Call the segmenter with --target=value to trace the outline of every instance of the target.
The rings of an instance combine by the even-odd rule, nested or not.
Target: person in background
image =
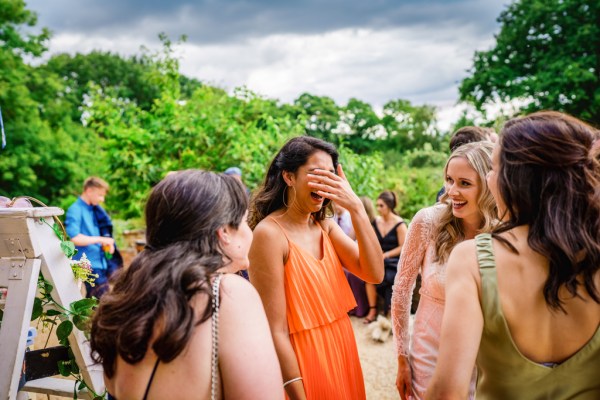
[[[473,126],[464,126],[455,131],[450,138],[449,147],[451,153],[459,147],[465,144],[483,141],[488,141],[495,143],[498,139],[498,135],[492,128]],[[444,194],[445,186],[440,189],[440,190],[436,196],[436,202],[439,202],[442,195]]]
[[[455,131],[450,138],[449,147],[450,151],[452,152],[464,144],[485,141],[489,141],[493,143],[497,141],[498,137],[497,133],[492,128],[473,126],[464,126]]]
[[[251,221],[255,237],[250,253],[250,277],[262,298],[281,365],[286,393],[290,399],[365,399],[364,381],[352,325],[347,312],[357,306],[343,271],[344,267],[364,280],[376,283],[383,278],[382,253],[361,202],[352,190],[338,162],[338,152],[332,144],[310,136],[301,136],[289,140],[276,155],[268,169],[264,183],[253,198]],[[333,201],[349,211],[357,240],[353,242],[327,214],[332,212],[328,204]]]
[[[235,178],[241,182],[245,190],[247,195],[250,196],[250,191],[246,186],[243,181],[242,176],[242,172],[240,168],[238,167],[228,167],[224,172],[225,175],[229,175]]]
[[[444,173],[447,191],[443,196],[440,204],[420,210],[413,218],[403,247],[393,290],[392,305],[392,316],[394,339],[398,359],[397,388],[402,399],[423,399],[437,362],[442,320],[446,298],[444,286],[447,262],[451,249],[462,241],[472,238],[477,234],[491,230],[497,219],[496,205],[486,183],[486,175],[491,169],[492,143],[486,141],[466,144],[457,148],[446,163]],[[418,273],[421,277],[420,301],[414,320],[413,335],[410,335],[409,319],[413,289]],[[475,382],[473,378],[470,399],[474,396]],[[473,374],[473,368],[467,372]]]
[[[248,267],[248,253],[252,240],[252,233],[247,223],[248,200],[242,185],[232,177],[199,170],[184,170],[168,176],[153,188],[146,205],[146,247],[133,261],[130,267],[116,277],[113,288],[102,298],[92,320],[91,345],[93,358],[103,366],[107,390],[118,399],[283,399],[282,376],[262,303],[256,291],[249,282],[235,275],[236,271]]]
[[[349,312],[349,314],[361,318],[366,316],[369,311],[369,303],[366,292],[366,283],[360,278],[346,270],[344,270],[347,279],[357,304],[357,307]],[[367,196],[360,196],[359,198],[364,208],[370,222],[374,221],[375,215],[373,203]]]
[[[334,212],[333,218],[338,225],[342,230],[347,235],[354,240],[356,239],[356,235],[355,235],[350,214],[346,209],[334,202],[332,202],[332,205]]]
[[[92,273],[98,275],[92,287],[88,282],[85,283],[88,297],[95,296],[99,298],[106,292],[111,271],[109,269],[105,253],[112,255],[115,251],[114,238],[102,236],[94,208],[104,202],[109,186],[103,179],[96,177],[89,177],[84,182],[82,195],[67,209],[65,224],[67,233],[78,251],[72,260],[78,260],[85,254],[92,267]]]
[[[379,214],[372,223],[374,229],[383,252],[383,256],[385,271],[384,281],[376,286],[371,284],[366,283],[366,290],[369,303],[369,313],[365,319],[365,323],[372,323],[377,317],[377,295],[382,297],[384,304],[382,314],[387,315],[391,307],[392,290],[397,271],[398,263],[407,232],[407,226],[404,220],[396,214],[397,200],[395,193],[388,191],[383,191],[378,197],[376,203],[377,210]]]
[[[113,225],[110,217],[104,208],[100,204],[93,207],[94,214],[99,228],[100,236],[113,238]],[[113,253],[103,252],[107,262],[107,277],[112,278],[123,266],[123,258],[115,242]],[[107,288],[105,284],[102,294],[106,291]],[[98,298],[102,295],[94,294]]]
[[[439,361],[427,395],[427,399],[463,399],[469,389],[469,372],[477,363],[478,372],[477,399],[600,399],[600,131],[571,116],[556,112],[538,112],[508,121],[503,128],[501,138],[493,153],[493,169],[488,175],[488,184],[497,203],[501,224],[490,234],[482,234],[457,246],[449,257],[447,275],[447,303],[443,323]]]
[[[363,205],[364,208],[370,222],[371,222],[372,224],[376,217],[375,213],[375,209],[372,201],[369,197],[365,196],[360,196],[360,200]]]

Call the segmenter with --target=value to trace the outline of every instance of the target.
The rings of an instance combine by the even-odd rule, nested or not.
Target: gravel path
[[[367,329],[368,325],[365,325],[362,318],[351,317],[352,323],[354,330],[365,381],[367,400],[396,400],[400,398],[395,385],[397,366],[396,358],[391,334],[385,342],[377,342],[370,338],[369,333]]]

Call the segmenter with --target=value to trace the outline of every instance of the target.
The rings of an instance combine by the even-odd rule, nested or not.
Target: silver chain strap
[[[211,378],[211,400],[216,400],[218,377],[218,330],[219,308],[219,293],[220,281],[223,275],[219,274],[214,279],[212,290],[213,297],[212,300],[212,345]]]

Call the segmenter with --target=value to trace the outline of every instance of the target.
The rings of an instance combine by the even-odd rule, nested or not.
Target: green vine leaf
[[[56,223],[52,224],[51,227],[52,229],[56,235],[61,241],[65,239],[59,227]]]
[[[59,372],[61,375],[66,377],[70,376],[71,372],[71,361],[64,361],[62,360],[57,362]]]
[[[69,241],[61,241],[60,245],[61,249],[65,255],[69,258],[73,257],[77,252],[77,251],[73,242]]]
[[[44,291],[49,294],[50,293],[51,293],[53,289],[53,285],[49,282],[44,280]]]
[[[85,298],[72,303],[71,302],[70,308],[74,313],[81,314],[88,310],[90,310],[97,305],[98,301],[96,298]]]
[[[71,321],[67,320],[61,323],[57,328],[56,332],[57,336],[60,341],[66,341],[73,329],[73,324]]]
[[[61,315],[64,314],[60,311],[52,309],[50,309],[46,311],[46,315],[50,317],[53,316]]]
[[[35,296],[34,301],[33,308],[31,317],[31,321],[32,321],[40,317],[43,313],[44,312],[42,304],[42,299]]]
[[[73,322],[76,328],[82,331],[87,331],[88,326],[89,322],[89,318],[85,316],[75,315],[73,318]]]

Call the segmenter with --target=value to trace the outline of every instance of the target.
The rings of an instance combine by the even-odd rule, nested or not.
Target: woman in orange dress
[[[347,312],[357,305],[343,271],[344,267],[365,281],[377,283],[383,279],[382,252],[360,199],[354,194],[338,162],[338,154],[334,145],[306,135],[289,140],[272,161],[263,185],[252,200],[250,225],[254,230],[254,239],[250,252],[250,278],[260,294],[266,311],[283,375],[283,385],[289,399],[365,399],[364,383],[353,331]],[[350,212],[357,239],[357,243],[349,238],[334,221],[325,217],[331,214],[330,201],[334,201]]]

